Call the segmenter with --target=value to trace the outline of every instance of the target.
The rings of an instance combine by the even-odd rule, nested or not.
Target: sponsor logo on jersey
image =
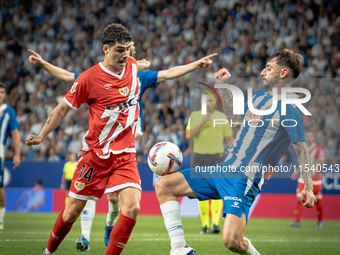
[[[234,207],[239,208],[239,202],[234,201],[234,204],[230,206]]]
[[[113,88],[112,86],[114,85],[107,83],[109,84],[104,85],[105,89],[107,90]]]
[[[224,200],[231,200],[235,201],[242,202],[242,199],[240,198],[228,196],[226,196],[225,195]]]
[[[262,115],[259,115],[252,113],[249,109],[246,113],[244,118],[247,122],[251,122],[255,124],[260,123],[263,117]],[[257,109],[259,108],[254,107]]]
[[[72,94],[76,92],[76,88],[78,84],[78,82],[75,82],[71,88],[70,93],[71,91],[71,95]]]
[[[74,186],[77,191],[80,191],[84,189],[85,185],[85,184],[79,181],[75,181]]]
[[[129,88],[128,87],[124,87],[119,89],[119,93],[123,96],[127,96],[129,93]]]

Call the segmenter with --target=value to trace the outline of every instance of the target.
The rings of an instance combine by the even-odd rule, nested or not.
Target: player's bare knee
[[[138,214],[140,211],[140,206],[138,205],[133,205],[135,206],[130,206],[126,208],[122,208],[122,212],[125,216],[133,219],[137,218]]]
[[[82,211],[82,208],[68,207],[66,208],[65,209],[63,215],[63,220],[66,222],[73,222],[77,220],[77,219],[80,215]]]
[[[118,199],[117,195],[111,193],[107,195],[108,200],[113,204],[117,204],[118,203]]]
[[[170,191],[169,187],[170,187],[168,178],[166,177],[162,177],[164,178],[161,178],[157,181],[155,185],[155,190],[158,197],[158,195],[169,194]]]

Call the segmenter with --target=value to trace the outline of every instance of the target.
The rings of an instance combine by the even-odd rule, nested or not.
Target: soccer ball
[[[170,142],[161,142],[154,145],[150,150],[148,156],[148,164],[151,170],[157,175],[162,176],[170,174],[175,172],[179,170],[182,164],[183,160],[183,156],[181,150],[174,144]]]

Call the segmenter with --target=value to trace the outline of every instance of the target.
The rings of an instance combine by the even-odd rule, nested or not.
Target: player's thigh
[[[69,196],[81,200],[85,200],[92,199],[98,202],[104,192],[106,183],[110,176],[110,167],[112,164],[112,158],[104,159],[99,159],[97,155],[93,151],[89,151],[82,157],[78,161],[73,177],[70,189]]]
[[[246,217],[244,213],[242,216],[238,216],[233,214],[227,214],[225,220],[223,230],[222,238],[225,245],[229,242],[238,241],[242,241],[245,228],[246,224]]]
[[[181,172],[177,172],[172,174],[163,176],[156,182],[155,186],[156,192],[159,196],[163,194],[170,194],[177,197],[187,196],[192,197],[198,198],[199,197],[193,190],[182,173]]]
[[[111,168],[111,173],[106,184],[105,194],[109,194],[115,192],[117,192],[126,188],[135,188],[141,190],[141,181],[139,173],[137,167],[137,162],[135,158],[135,153],[126,153],[124,154],[112,156],[115,157],[114,163]]]
[[[140,210],[141,192],[141,190],[137,188],[132,187],[128,187],[121,190],[117,191],[118,197],[118,199],[120,203],[121,213],[126,216],[130,218],[136,218]]]
[[[320,184],[316,184],[318,185],[313,185],[313,192],[315,196],[316,199],[321,199],[322,197],[322,185]]]

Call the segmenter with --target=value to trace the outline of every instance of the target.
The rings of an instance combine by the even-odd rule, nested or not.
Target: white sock
[[[244,240],[245,238],[248,242],[248,248],[246,252],[245,253],[245,254],[252,255],[260,255],[260,254],[255,248],[252,244],[250,240],[248,238],[244,237]]]
[[[56,253],[52,252],[48,251],[48,250],[46,247],[43,253],[43,255],[53,255]]]
[[[172,250],[183,247],[187,244],[186,243],[184,236],[184,232],[182,226],[181,218],[180,213],[180,206],[178,201],[170,201],[163,203],[160,207],[164,220],[165,226],[168,232],[169,236],[171,240],[171,246]]]
[[[118,201],[116,204],[111,203],[113,202],[108,201],[109,209],[106,219],[106,226],[111,227],[114,225],[115,220],[119,214],[120,206]]]
[[[5,207],[1,207],[3,208],[0,208],[0,224],[3,224],[4,223],[3,220],[5,213]]]
[[[82,234],[89,242],[90,240],[90,232],[93,220],[95,213],[96,206],[96,202],[92,200],[88,200],[81,214],[81,228]]]

